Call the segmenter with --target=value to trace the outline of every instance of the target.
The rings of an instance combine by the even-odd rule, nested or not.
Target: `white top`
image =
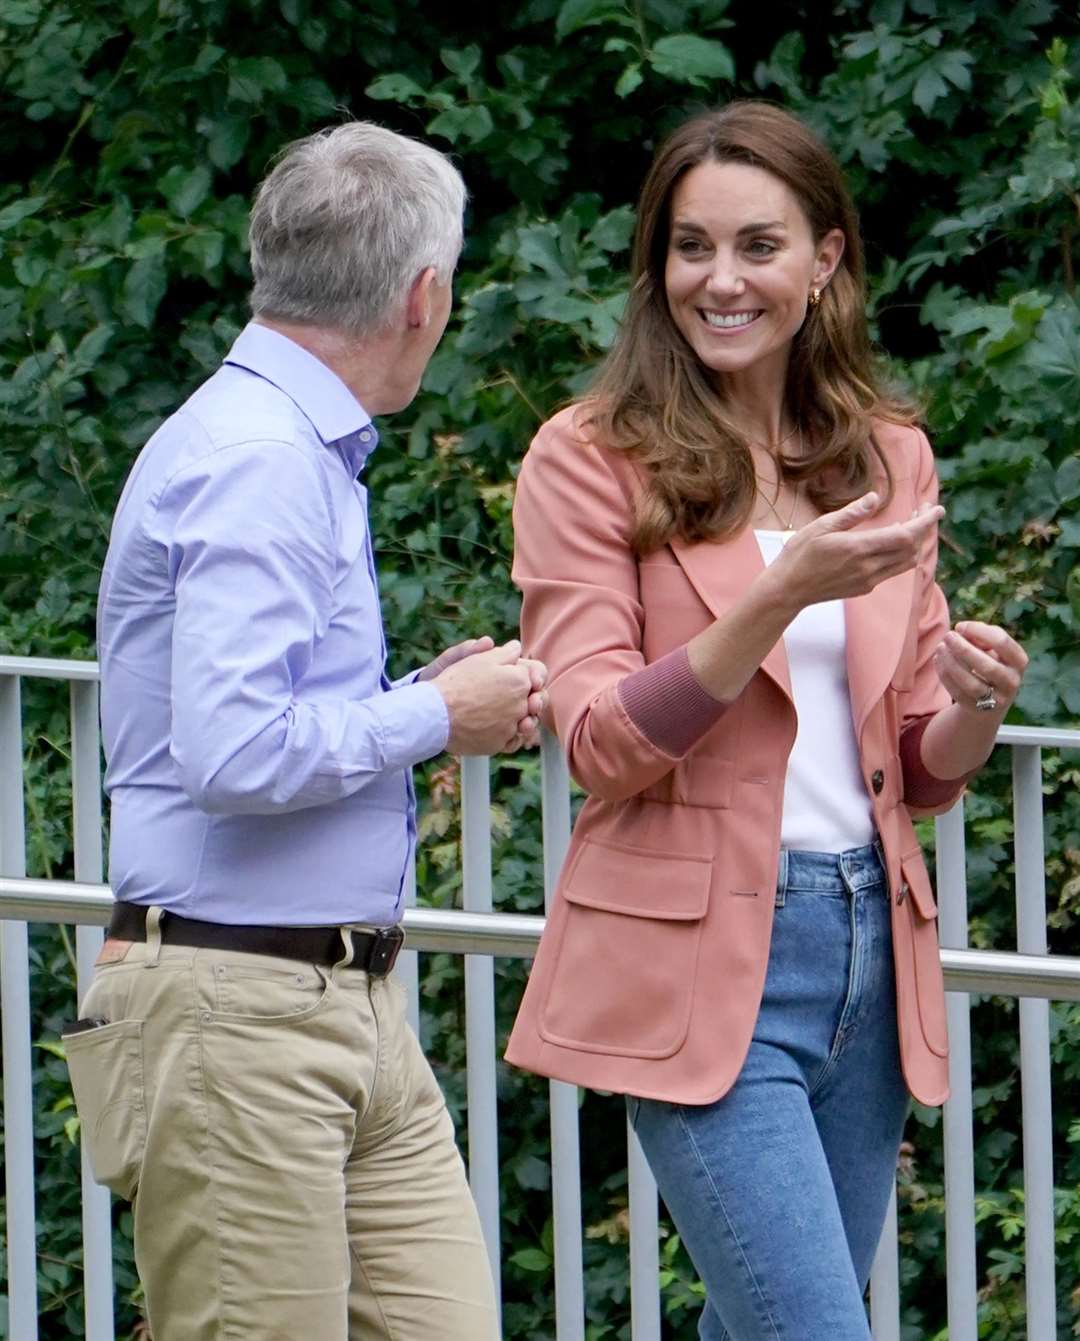
[[[832,600],[809,605],[800,611],[783,636],[798,721],[797,736],[789,758],[785,784],[781,836],[784,849],[837,852],[872,843],[875,833],[870,801],[862,776],[852,714],[846,664],[846,632],[843,600]],[[793,532],[754,530],[766,565],[772,563]]]

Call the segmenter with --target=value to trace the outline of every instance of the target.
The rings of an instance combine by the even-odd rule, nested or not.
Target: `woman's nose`
[[[733,259],[718,257],[712,268],[707,281],[707,288],[709,293],[718,297],[737,296],[745,290],[745,283]]]

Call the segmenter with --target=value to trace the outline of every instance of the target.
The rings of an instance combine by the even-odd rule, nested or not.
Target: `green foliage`
[[[1080,224],[1080,30],[1075,8],[1042,0],[833,0],[784,0],[760,13],[719,0],[535,0],[490,6],[474,18],[417,0],[169,0],[0,0],[4,168],[0,188],[0,583],[0,652],[92,657],[94,597],[111,512],[133,455],[154,427],[219,360],[245,319],[247,199],[273,153],[287,140],[349,112],[427,136],[459,158],[473,194],[455,316],[412,410],[387,424],[371,472],[384,598],[398,671],[471,632],[512,633],[518,604],[508,580],[511,498],[517,463],[538,422],[585,385],[622,312],[632,199],[658,137],[693,108],[742,93],[779,99],[809,119],[841,157],[864,215],[877,332],[898,376],[925,400],[948,512],[942,574],[957,616],[1005,622],[1034,656],[1016,720],[1059,724],[1080,718],[1080,315],[1075,292],[1075,237]],[[987,999],[973,1009],[982,1337],[997,1341],[1023,1333],[1022,1220],[1015,1004]],[[546,1086],[506,1068],[500,1078],[507,1337],[517,1341],[553,1335]],[[36,1075],[43,1339],[81,1336],[77,1168],[62,1060],[41,1048]],[[626,1189],[619,1104],[590,1094],[581,1104],[589,1339],[628,1336]],[[940,1336],[944,1327],[942,1174],[938,1114],[917,1110],[901,1174],[905,1336]],[[968,861],[973,944],[1014,944],[1008,763],[1003,756],[980,775],[969,801]],[[62,690],[26,693],[31,871],[70,875],[66,702]],[[1080,1154],[1066,1099],[1080,1079],[1080,1010],[1054,1012],[1060,1331],[1080,1326]],[[499,760],[493,780],[497,904],[535,912],[542,906],[536,761]],[[1080,951],[1080,772],[1074,759],[1048,752],[1044,793],[1051,942],[1059,952]],[[437,760],[422,781],[421,897],[449,907],[460,890],[456,767]],[[428,955],[422,983],[423,1034],[457,1118],[463,1115],[464,1028],[459,962]],[[75,989],[63,939],[34,930],[34,1019],[39,1042],[54,1041]],[[665,1318],[672,1338],[692,1338],[701,1292],[675,1234],[662,1243]],[[128,1215],[117,1208],[116,1242],[125,1335],[139,1319]],[[522,965],[497,961],[498,1028],[504,1036],[522,985]]]

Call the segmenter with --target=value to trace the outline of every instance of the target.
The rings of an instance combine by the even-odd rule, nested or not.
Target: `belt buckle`
[[[397,926],[388,928],[378,928],[372,934],[367,965],[368,973],[380,977],[388,975],[392,970],[405,939],[403,930]]]

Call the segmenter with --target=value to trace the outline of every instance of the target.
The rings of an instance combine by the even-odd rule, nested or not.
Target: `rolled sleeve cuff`
[[[694,676],[686,647],[682,646],[639,671],[625,677],[618,685],[619,699],[630,720],[649,742],[673,757],[681,757],[717,722],[730,705],[709,695]]]
[[[438,689],[429,682],[417,682],[393,688],[380,697],[372,706],[380,725],[386,768],[405,768],[433,757],[445,749],[449,738],[450,724],[446,703]]]
[[[928,725],[936,714],[931,713],[916,719],[903,729],[900,737],[899,749],[904,785],[904,800],[908,805],[921,809],[939,809],[952,803],[960,796],[969,780],[977,770],[973,770],[953,779],[941,779],[930,773],[923,762],[921,750],[922,739]]]

